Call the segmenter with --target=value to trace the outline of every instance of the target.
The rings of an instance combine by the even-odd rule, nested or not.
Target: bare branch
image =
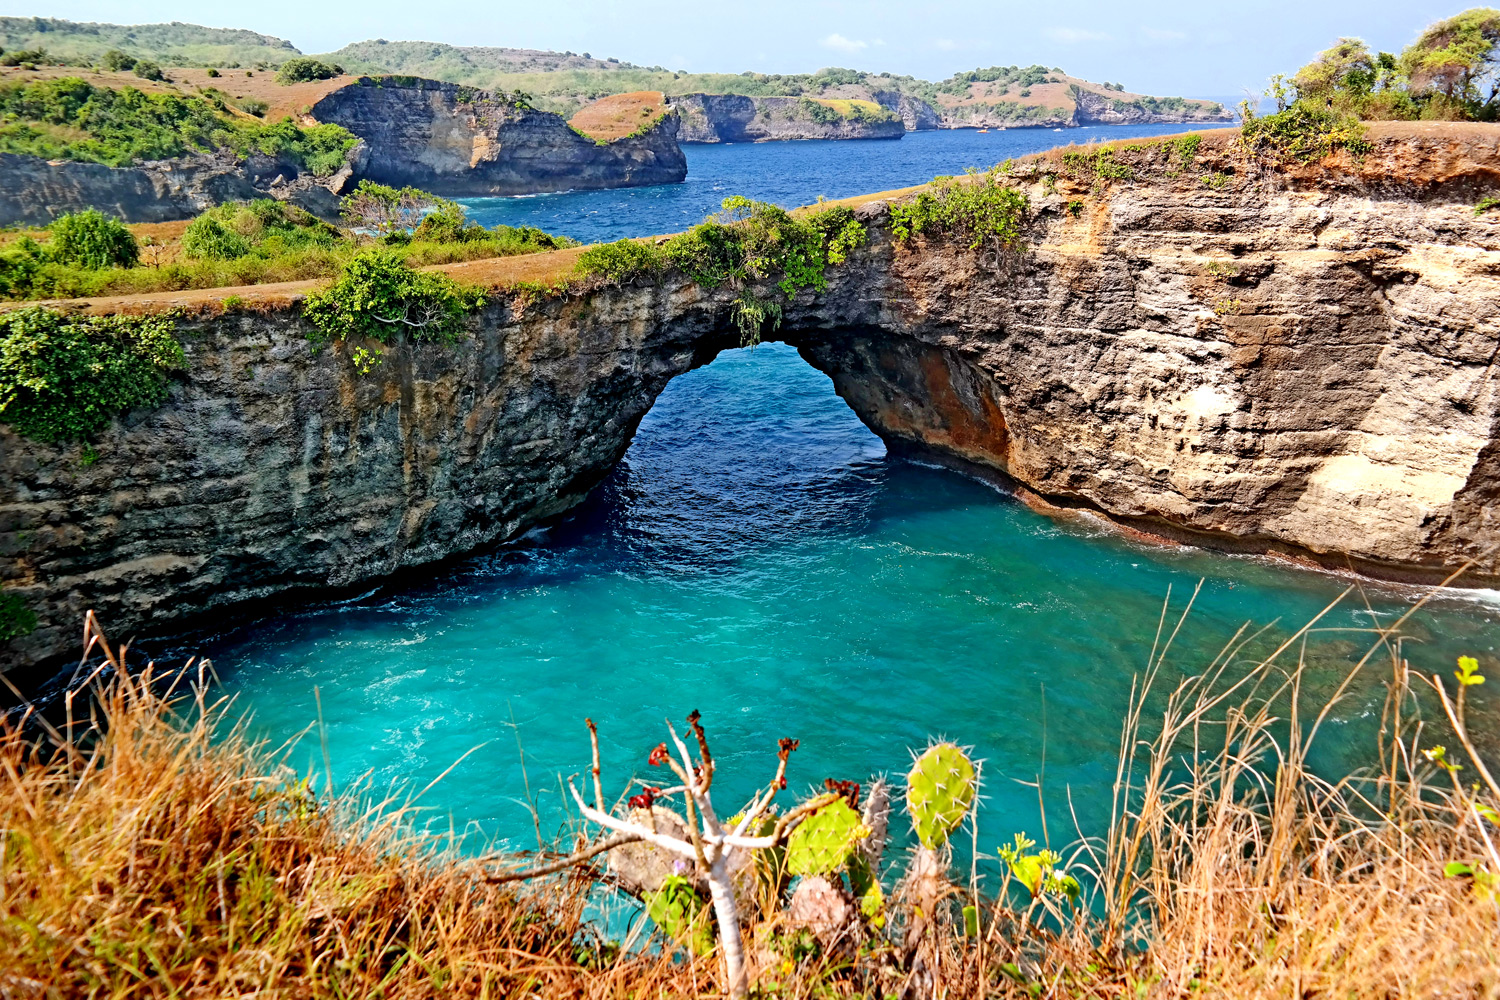
[[[549,863],[518,871],[486,876],[485,881],[489,883],[503,883],[533,878],[556,873],[620,846],[640,841],[644,839],[634,834],[621,832],[615,834],[584,849]]]

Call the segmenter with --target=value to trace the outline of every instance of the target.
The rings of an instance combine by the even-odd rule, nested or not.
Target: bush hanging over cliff
[[[363,252],[348,262],[335,282],[328,288],[307,298],[303,313],[316,330],[311,339],[318,343],[364,336],[386,343],[404,334],[419,340],[455,340],[460,334],[466,316],[483,305],[487,298],[481,289],[462,285],[443,274],[415,270],[407,265],[399,251],[386,247]]]
[[[227,149],[242,157],[257,152],[271,156],[282,156],[322,177],[335,171],[358,140],[341,126],[326,124],[303,129],[289,118],[277,123],[252,122],[223,113],[206,99],[165,93],[147,94],[130,86],[117,90],[95,86],[77,77],[0,85],[0,152],[100,163],[116,167],[185,155],[191,152]]]
[[[800,218],[775,205],[737,196],[724,199],[722,213],[661,245],[626,240],[590,247],[579,257],[577,272],[586,276],[595,275],[619,282],[653,277],[665,269],[677,269],[705,287],[774,278],[783,294],[789,298],[803,288],[826,289],[826,267],[844,262],[849,252],[868,241],[865,228],[846,207],[822,209]]]
[[[26,308],[0,315],[0,422],[10,424],[18,433],[41,441],[62,442],[87,439],[105,428],[114,417],[133,409],[158,405],[167,397],[169,373],[184,366],[184,352],[174,336],[171,317],[67,316],[46,308]]]
[[[268,258],[311,247],[332,248],[345,238],[336,229],[300,209],[271,199],[259,199],[248,203],[228,203],[209,209],[190,223],[183,235],[182,246],[185,256],[196,259],[233,260],[254,253]]]

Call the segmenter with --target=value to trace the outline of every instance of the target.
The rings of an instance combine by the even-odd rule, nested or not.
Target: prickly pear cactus
[[[786,865],[791,874],[805,876],[830,874],[843,868],[860,843],[870,832],[859,815],[842,799],[837,799],[807,818],[794,831],[787,842]]]
[[[714,948],[714,935],[707,916],[705,902],[695,889],[691,881],[679,876],[667,877],[660,889],[646,897],[647,913],[651,920],[674,941],[697,954],[705,954]]]
[[[942,846],[961,823],[973,804],[977,789],[976,773],[973,765],[964,752],[950,742],[933,745],[918,757],[907,777],[907,805],[914,831],[923,847],[933,851]]]

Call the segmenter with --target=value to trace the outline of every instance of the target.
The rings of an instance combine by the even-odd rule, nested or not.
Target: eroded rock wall
[[[734,95],[692,94],[668,98],[668,103],[677,111],[682,123],[678,136],[681,142],[710,143],[810,139],[900,139],[908,129],[900,116],[878,121],[838,117],[830,110],[827,114],[831,120],[820,121],[811,114],[804,99],[791,97],[753,97]]]
[[[1134,530],[1233,550],[1268,552],[1398,579],[1433,580],[1472,561],[1468,583],[1500,582],[1500,392],[1500,215],[1475,213],[1474,202],[1500,185],[1500,155],[1490,135],[1437,131],[1381,140],[1365,159],[1281,171],[1235,154],[1232,137],[1211,134],[1186,166],[1176,149],[1135,152],[1130,181],[1069,176],[1058,159],[1017,176],[1031,202],[1026,253],[1002,254],[941,240],[892,243],[880,200],[860,205],[872,242],[830,273],[825,293],[803,292],[787,307],[781,331],[890,445],[992,471],[1039,506],[1089,510]],[[174,628],[190,614],[229,614],[253,599],[329,593],[508,538],[578,502],[608,472],[665,383],[731,344],[733,289],[706,291],[676,274],[652,283],[586,286],[538,303],[503,298],[474,321],[472,338],[459,343],[393,347],[376,370],[360,375],[343,344],[312,354],[294,304],[183,321],[189,366],[164,407],[120,420],[93,444],[99,459],[85,465],[81,449],[25,441],[0,424],[0,582],[29,601],[44,627],[3,651],[9,661],[65,653],[84,610],[95,609],[117,635]]]
[[[0,225],[45,226],[60,215],[95,208],[130,223],[149,223],[188,219],[221,202],[271,197],[288,201],[326,218],[337,217],[339,199],[365,150],[356,147],[342,170],[321,179],[288,161],[256,154],[242,161],[227,151],[144,163],[133,167],[113,168],[99,164],[50,160],[0,152]]]
[[[564,119],[470,87],[413,78],[376,77],[336,90],[312,107],[316,119],[341,125],[362,139],[370,151],[358,167],[357,178],[395,186],[411,185],[448,197],[523,194],[578,189],[594,189],[682,182],[686,175],[686,160],[677,142],[677,118],[668,114],[643,134],[600,144],[570,128]]]

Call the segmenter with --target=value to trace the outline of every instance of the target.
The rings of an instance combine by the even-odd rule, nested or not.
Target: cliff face
[[[738,95],[693,94],[669,98],[670,104],[683,120],[677,137],[683,142],[713,143],[805,139],[899,139],[908,129],[900,117],[877,120],[850,118],[815,102],[793,97],[749,97]]]
[[[289,201],[325,218],[337,216],[339,197],[345,190],[363,149],[356,147],[344,169],[329,177],[317,178],[289,161],[258,155],[239,162],[232,153],[202,154],[122,168],[68,161],[52,162],[29,156],[0,153],[0,225],[43,226],[61,215],[94,207],[130,223],[160,222],[189,218],[220,202],[270,197]]]
[[[369,151],[356,176],[395,186],[413,185],[443,196],[510,195],[575,189],[592,189],[682,182],[686,175],[686,161],[677,143],[677,120],[669,114],[644,134],[601,144],[572,130],[560,116],[527,108],[472,88],[411,78],[362,78],[360,82],[333,92],[312,107],[317,120],[339,124],[364,140]]]
[[[1233,121],[1233,115],[1226,107],[1214,112],[1203,106],[1196,106],[1183,110],[1160,110],[1154,103],[1120,101],[1081,88],[1075,97],[1075,108],[1072,125],[1157,124],[1185,124]]]
[[[1473,558],[1469,583],[1500,582],[1500,396],[1492,376],[1500,342],[1500,216],[1474,214],[1475,200],[1500,185],[1500,157],[1485,126],[1389,128],[1365,159],[1283,170],[1244,158],[1223,134],[1208,134],[1191,165],[1159,146],[1119,154],[1133,178],[1101,185],[1052,159],[1019,178],[1031,201],[1027,253],[1000,257],[940,240],[893,244],[879,199],[859,206],[873,242],[830,273],[828,291],[789,303],[781,331],[889,445],[990,471],[1038,506],[1088,510],[1135,530],[1236,551],[1269,552],[1398,579],[1435,580]],[[587,287],[534,303],[500,301],[474,320],[472,338],[455,345],[395,346],[372,373],[359,375],[344,344],[312,355],[294,302],[182,321],[189,368],[165,406],[121,419],[94,444],[99,459],[84,466],[80,449],[24,441],[0,424],[0,578],[36,610],[44,626],[3,653],[12,660],[65,652],[84,610],[95,609],[116,635],[170,628],[190,613],[221,613],[254,599],[354,585],[512,536],[580,500],[624,452],[639,421],[668,380],[732,345],[732,289],[709,292],[671,274],[657,284]]]
[[[946,126],[936,110],[926,102],[913,96],[895,91],[874,91],[871,96],[874,101],[900,117],[907,132],[938,129]]]

